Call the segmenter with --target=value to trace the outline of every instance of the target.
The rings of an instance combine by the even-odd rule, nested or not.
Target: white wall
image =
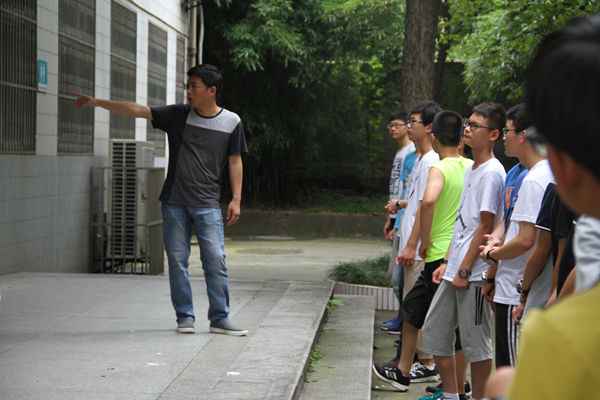
[[[22,271],[37,272],[88,272],[88,244],[90,228],[90,167],[108,165],[109,115],[107,110],[95,109],[94,124],[94,156],[57,156],[58,73],[58,0],[38,0],[38,58],[48,62],[48,93],[37,93],[36,155],[0,155],[0,275]],[[187,36],[187,18],[179,0],[117,0],[123,5],[136,12],[138,21],[137,90],[137,102],[146,104],[148,22],[168,31],[167,104],[175,102],[176,52],[177,33]],[[95,97],[110,99],[110,0],[96,0],[96,36]],[[146,121],[140,119],[136,124],[136,139],[146,140]],[[168,158],[157,158],[156,166],[166,166]]]

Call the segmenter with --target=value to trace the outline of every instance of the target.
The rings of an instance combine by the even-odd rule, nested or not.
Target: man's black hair
[[[463,119],[459,114],[453,111],[442,111],[435,116],[432,127],[432,132],[435,136],[442,146],[458,146],[463,136]]]
[[[527,112],[525,103],[521,103],[509,109],[506,119],[512,121],[515,127],[517,133],[521,132],[532,125],[532,120]]]
[[[223,79],[220,72],[217,67],[209,64],[201,64],[191,68],[187,73],[188,77],[196,77],[201,79],[203,83],[209,87],[209,88],[214,86],[217,90],[216,94],[216,98],[219,99],[220,97],[223,85]]]
[[[420,113],[421,115],[421,119],[424,125],[428,125],[433,122],[434,118],[438,113],[442,111],[441,107],[435,102],[426,100],[418,103],[410,110],[409,115]]]
[[[408,114],[404,111],[400,111],[394,111],[390,116],[389,120],[390,122],[394,120],[401,120],[406,123],[408,122]]]
[[[507,116],[506,110],[504,108],[500,103],[485,102],[473,107],[473,113],[480,115],[484,118],[488,119],[489,127],[501,131],[505,127]]]
[[[563,151],[593,174],[600,181],[600,164],[598,160],[598,151],[600,144],[600,12],[575,20],[559,30],[552,33],[543,40],[529,70],[526,98],[528,111],[537,129],[554,147]]]

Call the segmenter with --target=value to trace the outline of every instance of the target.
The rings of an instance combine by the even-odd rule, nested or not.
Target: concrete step
[[[300,400],[328,400],[333,399],[356,400],[366,400],[371,399],[371,366],[373,358],[373,328],[375,315],[374,296],[342,295],[335,295],[335,299],[344,301],[344,306],[336,306],[334,315],[329,317],[319,344],[322,357],[318,362],[314,372],[308,373],[309,381],[305,385]]]
[[[168,277],[71,274],[36,274],[21,273],[0,277],[2,312],[0,319],[0,399],[63,400],[85,399],[172,400],[176,399],[279,400],[297,399],[304,379],[305,368],[325,314],[327,302],[333,292],[333,284],[329,282],[278,282],[230,280],[231,306],[230,316],[234,323],[249,330],[248,337],[235,337],[210,333],[204,316],[208,306],[204,279],[191,278],[197,318],[195,335],[183,335],[175,332],[174,312],[170,303]]]

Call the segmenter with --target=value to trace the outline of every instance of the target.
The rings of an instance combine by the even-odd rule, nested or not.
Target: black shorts
[[[415,284],[403,300],[400,312],[402,320],[407,322],[419,329],[421,329],[423,325],[432,300],[439,285],[432,282],[432,273],[441,265],[441,259],[426,264]]]

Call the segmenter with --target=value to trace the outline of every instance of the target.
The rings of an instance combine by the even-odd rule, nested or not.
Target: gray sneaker
[[[192,321],[193,320],[187,319],[179,323],[178,322],[177,332],[180,333],[185,333],[194,334],[195,332],[194,326]]]
[[[237,326],[230,321],[228,321],[221,324],[216,325],[211,322],[210,327],[210,332],[236,336],[242,336],[247,335],[248,331]]]

